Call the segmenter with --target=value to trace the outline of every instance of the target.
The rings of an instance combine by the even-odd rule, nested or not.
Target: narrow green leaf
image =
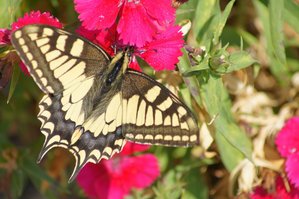
[[[218,20],[219,20],[216,28],[214,32],[214,36],[213,40],[214,44],[218,44],[219,43],[219,39],[222,33],[224,27],[226,23],[232,8],[235,1],[236,0],[231,0],[227,5],[224,10],[222,14],[221,11],[218,16]]]
[[[287,23],[299,34],[299,25],[298,27],[299,21],[299,5],[297,4],[292,0],[284,0],[284,4],[285,10],[284,8],[283,16]]]
[[[286,58],[284,44],[283,25],[283,14],[284,4],[284,0],[270,0],[269,4],[270,18],[270,26],[271,36],[273,48],[275,55],[277,58],[281,63],[283,67],[286,67]]]
[[[181,5],[176,11],[176,19],[177,23],[179,23],[184,20],[188,20],[186,19],[192,20],[194,17],[196,9],[198,2],[198,0],[189,0],[189,1]]]
[[[193,46],[198,47],[201,45],[206,46],[207,50],[208,51],[209,51],[209,47],[211,38],[212,38],[212,34],[208,29],[213,26],[212,20],[216,13],[216,11],[220,10],[219,7],[219,1],[217,0],[198,0],[197,6],[196,9],[194,16],[192,25],[189,36],[188,37],[188,43]]]
[[[20,67],[16,64],[14,64],[13,69],[12,79],[11,80],[9,92],[7,102],[8,104],[14,92],[20,76],[21,71]]]
[[[201,173],[200,173],[198,168],[195,168],[188,172],[188,173],[184,178],[186,182],[188,182],[186,186],[186,190],[183,193],[181,197],[183,199],[207,199],[209,196],[209,191],[207,186],[206,183],[205,183]]]
[[[12,198],[19,198],[23,192],[24,188],[25,178],[24,174],[22,170],[17,170],[15,171],[14,171],[12,175],[11,188],[11,193],[13,194]]]
[[[228,59],[229,65],[226,72],[228,73],[230,72],[239,70],[247,67],[255,63],[257,63],[257,60],[253,59],[251,55],[248,53],[244,51],[240,51],[230,54],[230,55]]]
[[[55,180],[54,180],[43,170],[37,165],[35,161],[34,161],[29,157],[26,156],[26,154],[24,154],[22,160],[22,168],[23,170],[37,188],[40,188],[41,183],[44,179],[46,181],[54,187],[57,187],[56,184]]]
[[[263,26],[263,33],[266,40],[266,49],[270,62],[270,70],[279,81],[281,85],[285,86],[288,85],[290,80],[288,70],[286,63],[285,54],[283,45],[282,20],[282,11],[276,4],[283,6],[282,0],[277,1],[273,0],[270,1],[269,9],[262,3],[258,0],[254,0],[253,2]]]
[[[202,104],[199,90],[199,86],[197,81],[195,77],[183,77],[184,81],[188,88],[191,94],[199,106],[202,106]],[[183,53],[183,57],[182,55],[179,59],[180,60],[178,64],[177,65],[181,74],[183,74],[192,67],[191,65],[187,51],[184,49],[182,49]]]
[[[19,3],[20,5],[21,0],[0,0],[0,19],[0,28],[4,28],[9,27],[12,22],[14,21],[17,10],[19,7]]]
[[[258,40],[255,36],[248,32],[240,28],[237,28],[236,31],[246,43],[247,43],[251,46],[252,46],[256,45],[259,41]]]
[[[240,151],[230,143],[228,141],[221,133],[217,132],[216,131],[215,138],[215,139],[218,149],[219,152],[224,165],[227,169],[228,171],[232,171],[239,163],[244,157]]]
[[[250,159],[251,159],[252,149],[252,145],[249,139],[241,129],[236,124],[231,113],[231,104],[229,96],[224,86],[220,77],[215,75],[209,74],[209,78],[205,79],[198,77],[201,85],[201,95],[207,110],[210,116],[214,119],[212,124],[214,125],[217,133],[221,134],[226,140],[226,141],[239,151],[234,150],[230,151],[226,154],[224,153],[227,151],[221,151],[223,160],[232,155],[229,153],[234,153],[235,159],[239,160],[243,158],[243,155]],[[236,164],[228,167],[228,169],[237,165]]]

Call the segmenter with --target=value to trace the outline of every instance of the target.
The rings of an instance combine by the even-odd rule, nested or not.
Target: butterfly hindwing
[[[106,111],[95,108],[90,115],[90,116],[83,121],[73,121],[70,119],[65,117],[67,112],[63,111],[63,106],[61,99],[62,94],[46,96],[41,100],[39,107],[41,108],[37,118],[42,122],[41,131],[45,136],[45,142],[38,159],[39,162],[45,154],[51,149],[55,147],[60,147],[68,149],[75,157],[75,167],[70,179],[71,182],[84,165],[89,162],[98,163],[102,158],[109,159],[115,152],[120,152],[125,143],[124,137],[121,132],[121,127],[117,126],[116,123],[111,123],[110,117],[107,123],[107,115],[105,118]],[[109,104],[115,103],[115,100],[111,100]],[[101,124],[106,124],[101,128]],[[95,131],[100,129],[100,133]],[[78,110],[84,109],[83,107]],[[100,116],[104,114],[104,117]],[[104,126],[108,126],[108,129]]]
[[[15,31],[12,35],[11,40],[18,53],[25,64],[32,77],[44,93],[57,93],[76,83],[79,83],[106,69],[104,66],[108,65],[110,61],[109,57],[102,49],[83,38],[70,33],[63,30],[48,26],[42,25],[29,25]]]
[[[123,111],[123,132],[126,139],[139,143],[156,144],[174,146],[191,146],[199,143],[199,131],[196,120],[190,110],[173,94],[161,84],[144,74],[133,70],[127,70],[122,83]]]

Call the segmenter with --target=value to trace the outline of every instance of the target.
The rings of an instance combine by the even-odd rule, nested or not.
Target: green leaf
[[[285,10],[284,8],[283,16],[287,23],[299,34],[299,25],[298,27],[299,21],[299,8],[298,4],[297,4],[292,0],[284,0],[284,4]]]
[[[201,171],[197,168],[195,168],[188,172],[188,173],[184,178],[187,183],[186,188],[181,197],[183,199],[205,199],[209,198],[209,191],[207,186],[202,176],[202,173],[198,172]]]
[[[13,69],[12,79],[11,80],[9,92],[7,102],[8,104],[14,92],[20,76],[21,71],[20,67],[16,64],[14,64]]]
[[[23,192],[24,188],[25,178],[24,174],[22,170],[15,170],[12,175],[11,188],[11,190],[10,190],[13,196],[11,197],[14,198],[19,198]]]
[[[221,159],[228,171],[232,171],[244,158],[243,154],[226,139],[221,133],[217,132],[216,132],[215,136],[215,140],[218,148],[219,154],[220,152]]]
[[[195,17],[194,16],[198,2],[198,0],[189,0],[189,1],[181,5],[176,11],[176,19],[177,23],[181,23],[179,22],[189,19],[187,20],[191,20]]]
[[[214,39],[214,44],[218,44],[219,43],[219,39],[222,33],[224,27],[226,23],[232,8],[235,1],[236,0],[231,0],[227,5],[224,10],[223,13],[220,12],[217,17],[219,21],[218,22],[214,32],[214,36],[213,41]]]
[[[257,60],[253,59],[251,55],[248,53],[244,51],[238,51],[229,55],[228,59],[229,65],[226,72],[228,73],[231,72],[239,70],[247,67],[253,64],[257,63]]]
[[[270,30],[272,34],[271,35],[272,42],[274,53],[277,58],[285,68],[286,64],[286,57],[284,45],[283,25],[284,25],[283,17],[284,1],[285,0],[270,0],[269,4],[270,16]]]
[[[191,94],[199,106],[202,106],[201,97],[200,99],[199,91],[199,87],[197,79],[194,77],[183,77],[184,81],[188,88],[191,93]],[[182,48],[183,54],[184,55],[179,58],[179,62],[177,65],[181,74],[183,74],[188,70],[190,70],[191,66],[190,60],[187,52],[184,48],[183,50]]]
[[[253,2],[255,6],[263,27],[264,32],[263,33],[266,40],[266,48],[267,52],[270,62],[270,70],[278,80],[281,85],[286,86],[290,83],[290,76],[288,72],[288,68],[286,64],[286,59],[285,50],[283,46],[283,18],[282,16],[283,0],[271,0],[269,5],[269,9],[263,4],[258,0],[254,0]]]
[[[39,189],[42,181],[44,180],[54,187],[57,187],[56,184],[55,180],[54,180],[42,169],[37,165],[35,161],[34,161],[24,153],[23,155],[22,162],[22,168],[26,174],[37,188]]]
[[[179,198],[182,194],[184,184],[180,180],[182,174],[176,172],[175,169],[173,169],[169,171],[163,176],[166,176],[162,179],[163,180],[158,182],[157,186],[153,188],[154,191],[156,196],[154,197],[158,199],[173,198]]]
[[[209,50],[210,42],[213,36],[213,33],[209,29],[214,26],[213,21],[214,17],[220,10],[219,5],[219,1],[217,0],[198,0],[198,2],[196,6],[196,10],[194,16],[191,29],[188,38],[188,43],[193,46],[198,47],[201,45],[206,46],[207,50],[208,52]]]
[[[14,21],[17,10],[19,7],[21,0],[0,0],[0,19],[0,28],[4,28],[9,27],[12,22]]]
[[[217,133],[221,134],[232,147],[236,148],[238,151],[234,150],[224,151],[220,151],[220,152],[224,162],[226,158],[229,158],[233,154],[237,160],[243,159],[243,155],[251,160],[252,146],[250,141],[243,131],[239,128],[235,122],[231,113],[231,104],[229,96],[222,82],[222,80],[219,76],[209,73],[205,75],[209,77],[206,78],[199,77],[199,81],[201,85],[201,95],[204,102],[206,108],[211,118],[214,118],[213,123],[216,129],[216,135]],[[229,170],[237,165],[232,163],[232,165],[226,165]]]

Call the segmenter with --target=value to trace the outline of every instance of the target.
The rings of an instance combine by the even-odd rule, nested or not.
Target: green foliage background
[[[214,141],[211,147],[216,154],[212,157],[205,156],[201,146],[192,149],[180,148],[152,147],[151,151],[159,158],[161,169],[161,177],[154,185],[146,190],[134,190],[129,198],[186,198],[197,199],[229,197],[229,189],[236,195],[241,194],[237,184],[219,186],[239,164],[242,160],[247,159],[253,162],[253,150],[252,137],[243,127],[237,117],[232,111],[232,106],[235,102],[233,97],[228,91],[222,76],[227,74],[242,71],[253,76],[253,82],[248,83],[256,86],[255,80],[265,69],[275,81],[276,91],[284,91],[292,87],[291,78],[299,69],[298,53],[299,39],[299,9],[298,2],[291,0],[207,0],[190,0],[177,9],[177,23],[184,24],[191,22],[191,29],[185,37],[187,45],[192,48],[202,49],[198,55],[184,49],[184,54],[180,59],[178,69],[185,83],[179,85],[179,91],[181,96],[197,115],[200,119],[200,125],[207,125]],[[36,118],[41,93],[31,78],[22,74],[17,66],[13,66],[14,70],[10,84],[0,92],[0,197],[15,198],[31,198],[35,196],[47,198],[84,198],[83,193],[75,183],[68,184],[67,179],[70,174],[73,164],[72,156],[62,149],[56,149],[50,152],[41,164],[37,165],[35,161],[44,139],[39,130],[40,123]],[[49,11],[63,23],[66,29],[73,31],[79,24],[72,0],[49,0],[45,1],[31,0],[0,0],[0,27],[9,28],[12,22],[25,13],[34,10]],[[284,26],[292,30],[293,37],[288,36]],[[256,49],[260,49],[266,55],[261,58]],[[222,171],[221,177],[215,175],[215,171]],[[1,48],[2,57],[7,49]],[[275,111],[279,111],[279,104]],[[261,90],[266,93],[270,91]]]

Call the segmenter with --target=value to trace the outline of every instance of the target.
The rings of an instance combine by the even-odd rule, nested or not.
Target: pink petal
[[[96,38],[100,31],[98,30],[89,30],[85,28],[85,27],[81,25],[82,26],[78,26],[80,27],[76,29],[76,32],[83,37],[89,40],[94,43],[98,43],[97,42]]]
[[[0,32],[0,45],[5,45],[10,43],[10,36],[11,30],[7,29],[2,29],[1,27]]]
[[[134,187],[135,188],[144,188],[150,185],[156,180],[160,173],[158,162],[157,158],[153,155],[149,154],[141,155],[135,157],[131,157],[125,156],[118,159],[114,159],[105,162],[105,164],[110,173],[112,180],[115,181],[115,184],[120,183],[116,186],[121,186],[124,192],[126,192]]]
[[[175,27],[171,27],[164,32],[156,36],[155,40],[147,44],[142,48],[139,49],[140,52],[137,54],[156,70],[171,70],[175,69],[175,64],[179,61],[178,57],[182,55],[182,53],[180,49],[182,48],[184,43],[182,34],[183,33],[179,32],[180,28],[179,26],[173,26]]]
[[[284,181],[281,176],[279,176],[276,178],[275,185],[275,190],[266,190],[261,186],[256,187],[250,195],[250,198],[253,199],[299,199],[299,190],[294,187],[290,182],[289,186],[290,190],[286,189],[286,187],[285,183],[289,183]]]
[[[268,194],[268,193],[263,187],[259,186],[257,187],[252,191],[254,192],[250,194],[250,199],[274,199],[274,197],[272,195]]]
[[[175,18],[175,10],[172,6],[172,1],[170,0],[159,0],[159,4],[157,7],[157,2],[152,0],[142,0],[142,3],[146,10],[148,14],[149,15],[157,20],[159,24],[163,25],[165,24],[169,24],[173,22]]]
[[[111,56],[115,54],[115,47],[120,45],[117,40],[118,35],[116,29],[116,24],[113,25],[113,26],[108,29],[99,31],[96,38],[97,43]]]
[[[77,178],[78,185],[83,189],[87,196],[94,198],[108,199],[123,198],[130,192],[132,188],[144,188],[150,185],[156,180],[160,173],[158,162],[157,158],[150,154],[146,154],[135,157],[131,157],[127,156],[119,157],[119,156],[109,160],[105,160],[100,163],[96,165],[92,164],[88,164],[82,169]]]
[[[286,157],[299,151],[299,117],[294,117],[287,121],[285,125],[276,136],[276,143],[278,150],[283,157]]]
[[[288,177],[292,183],[294,183],[297,188],[299,188],[299,167],[298,169],[299,161],[299,153],[295,153],[295,154],[290,155],[287,157],[286,164],[286,169],[288,176]]]
[[[12,31],[16,30],[26,25],[33,24],[43,24],[48,25],[59,28],[62,28],[62,25],[57,18],[54,17],[48,12],[41,13],[40,11],[33,11],[28,14],[27,12],[24,16],[25,17],[20,18],[15,22],[12,25]]]
[[[102,180],[98,180],[95,187],[97,194],[98,197],[96,198],[103,199],[122,199],[127,195],[128,195],[130,191],[131,190],[123,186],[127,182],[123,181],[119,181],[114,179],[108,179],[108,186],[106,186],[106,183],[105,183],[103,178],[100,179]],[[104,183],[104,187],[103,185]]]
[[[147,42],[152,40],[154,35],[156,34],[156,28],[154,25],[155,21],[148,15],[147,14],[145,8],[139,3],[131,2],[127,2],[124,7],[122,13],[117,29],[117,31],[119,34],[119,39],[122,40],[123,44],[128,45],[140,47],[144,45]]]
[[[82,23],[87,29],[92,30],[104,30],[112,26],[116,20],[120,7],[121,7],[120,0],[75,0],[75,7],[76,11],[79,13],[79,19],[84,23]]]
[[[25,64],[21,61],[19,64],[19,66],[24,74],[28,76],[30,75],[30,74]]]
[[[120,154],[123,156],[126,155],[130,155],[136,152],[142,152],[147,150],[151,147],[150,145],[140,144],[135,143],[131,142],[127,142],[124,147]]]
[[[276,198],[291,199],[299,199],[299,190],[291,183],[288,184],[288,189],[286,188],[286,184],[284,183],[288,183],[287,181],[285,182],[281,176],[278,176],[276,179],[276,190],[277,194]]]
[[[132,59],[130,63],[129,64],[129,68],[133,69],[137,71],[142,71],[142,70],[139,65],[137,61],[135,56],[132,56]]]
[[[143,188],[147,187],[153,183],[159,176],[160,175],[160,171],[158,162],[157,158],[153,155],[149,154],[144,154],[146,155],[142,155],[135,157],[134,158],[134,164],[130,165],[131,171],[130,171],[132,176],[134,176],[131,183],[136,188]],[[141,168],[143,169],[141,171],[140,167]]]
[[[98,189],[97,185],[99,184],[99,180],[103,190],[107,190],[107,188],[109,185],[109,176],[105,166],[102,163],[98,164],[87,163],[81,170],[76,179],[79,186],[83,189],[85,194],[91,198],[99,198],[98,195]]]

